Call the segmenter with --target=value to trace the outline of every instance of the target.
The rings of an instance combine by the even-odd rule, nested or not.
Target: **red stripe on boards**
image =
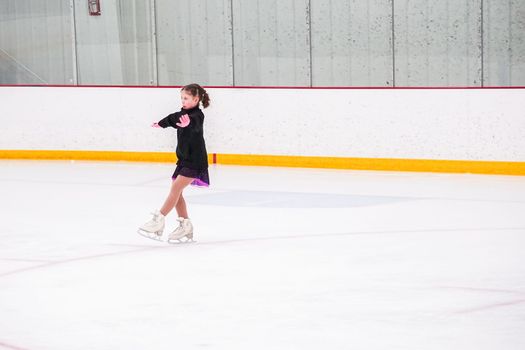
[[[441,90],[473,90],[496,89],[525,89],[525,86],[495,86],[473,87],[443,87],[431,86],[409,87],[398,86],[394,87],[360,86],[321,86],[317,87],[299,86],[202,86],[206,88],[223,89],[286,89],[309,90],[426,90],[430,89]],[[138,85],[134,86],[124,85],[33,85],[18,85],[0,84],[0,87],[52,87],[85,88],[147,88],[151,89],[182,88],[182,86],[148,86],[150,85],[142,86]]]

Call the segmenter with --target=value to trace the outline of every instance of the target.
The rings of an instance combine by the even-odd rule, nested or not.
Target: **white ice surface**
[[[197,243],[175,246],[148,240],[136,234],[136,228],[150,218],[149,212],[160,207],[168,191],[173,165],[162,164],[29,161],[0,161],[0,349],[47,350],[98,349],[304,349],[403,349],[484,349],[525,350],[525,177],[216,166],[210,167],[211,189],[188,188],[185,193]],[[175,211],[168,217],[167,234],[175,225]]]

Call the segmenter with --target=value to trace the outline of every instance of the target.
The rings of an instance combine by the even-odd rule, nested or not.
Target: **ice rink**
[[[0,261],[0,349],[27,350],[120,349],[265,349],[360,349],[417,350],[426,349],[525,350],[525,177],[479,175],[220,166],[210,167],[211,188],[188,188],[185,193],[197,243],[175,245],[149,240],[136,234],[137,227],[150,219],[150,212],[160,207],[168,192],[174,164],[48,161],[0,161],[1,228]],[[175,210],[168,218],[165,235],[175,228]]]

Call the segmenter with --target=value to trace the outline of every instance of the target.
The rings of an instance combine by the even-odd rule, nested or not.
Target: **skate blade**
[[[154,233],[146,232],[148,231],[143,231],[139,229],[137,232],[140,235],[146,238],[150,238],[149,239],[162,242],[162,236],[159,236]]]
[[[169,239],[168,238],[167,243],[175,245],[180,244],[189,244],[197,242],[195,241],[191,238],[186,238],[186,240],[182,240],[186,237],[183,237],[179,239]]]

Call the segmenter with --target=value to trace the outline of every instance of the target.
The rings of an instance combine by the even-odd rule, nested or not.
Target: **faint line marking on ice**
[[[28,350],[30,349],[18,347],[10,344],[8,344],[4,342],[0,341],[0,348],[3,348],[13,350]]]
[[[10,258],[0,258],[0,260],[7,261],[23,262],[40,263],[53,263],[57,261],[50,260],[46,260],[28,259]]]
[[[13,270],[4,273],[0,273],[0,277],[3,277],[16,274],[34,270],[46,268],[78,261],[89,260],[111,256],[123,255],[127,254],[131,254],[143,251],[157,249],[162,248],[155,246],[149,246],[138,249],[123,251],[91,255],[73,258],[64,260],[56,261],[34,266]]]
[[[476,231],[508,230],[525,230],[525,228],[503,228],[491,229],[493,228],[486,229],[480,228],[482,229],[452,229],[448,230],[444,229],[418,230],[381,231],[338,233],[317,234],[299,235],[277,236],[246,239],[237,239],[214,241],[196,241],[197,245],[214,245],[236,243],[246,243],[260,241],[280,240],[299,239],[303,239],[325,237],[331,237],[367,235],[396,234],[405,234],[422,233],[441,232]],[[167,247],[178,246],[174,244]]]
[[[259,241],[276,240],[297,239],[321,237],[359,235],[392,234],[438,232],[474,231],[509,230],[525,230],[525,228],[484,228],[460,229],[438,229],[416,230],[371,231],[352,232],[342,233],[313,234],[305,235],[297,235],[279,236],[265,237],[246,239],[237,239],[214,241],[198,241],[193,244],[187,244],[183,243],[177,244],[157,246],[142,246],[138,249],[116,252],[85,256],[64,260],[51,262],[40,265],[5,272],[0,274],[0,277],[3,277],[20,273],[78,261],[89,260],[111,256],[131,254],[150,250],[171,248],[175,247],[192,246],[197,247],[201,245],[215,245],[235,243],[246,243]],[[134,246],[123,244],[119,246]],[[120,244],[109,244],[115,246]]]
[[[465,314],[484,311],[487,310],[501,307],[517,305],[523,303],[525,303],[525,299],[521,299],[517,300],[511,301],[491,304],[486,305],[473,308],[466,309],[454,312],[456,314]]]
[[[483,288],[471,287],[449,286],[438,286],[434,288],[443,289],[451,289],[469,291],[478,292],[499,293],[514,294],[525,295],[525,291],[505,290],[505,289]]]
[[[433,229],[411,230],[362,231],[339,233],[309,234],[303,235],[290,235],[276,236],[233,239],[210,241],[197,240],[194,244],[182,244],[160,245],[157,248],[161,249],[185,246],[194,246],[195,248],[202,245],[216,245],[236,243],[247,243],[261,241],[281,240],[298,239],[303,239],[323,237],[334,237],[360,235],[376,235],[387,234],[422,233],[441,232],[476,231],[512,231],[516,230],[521,231],[525,231],[525,228],[460,228],[456,229]],[[144,245],[135,245],[114,243],[108,245],[117,246],[140,247],[147,247]]]

